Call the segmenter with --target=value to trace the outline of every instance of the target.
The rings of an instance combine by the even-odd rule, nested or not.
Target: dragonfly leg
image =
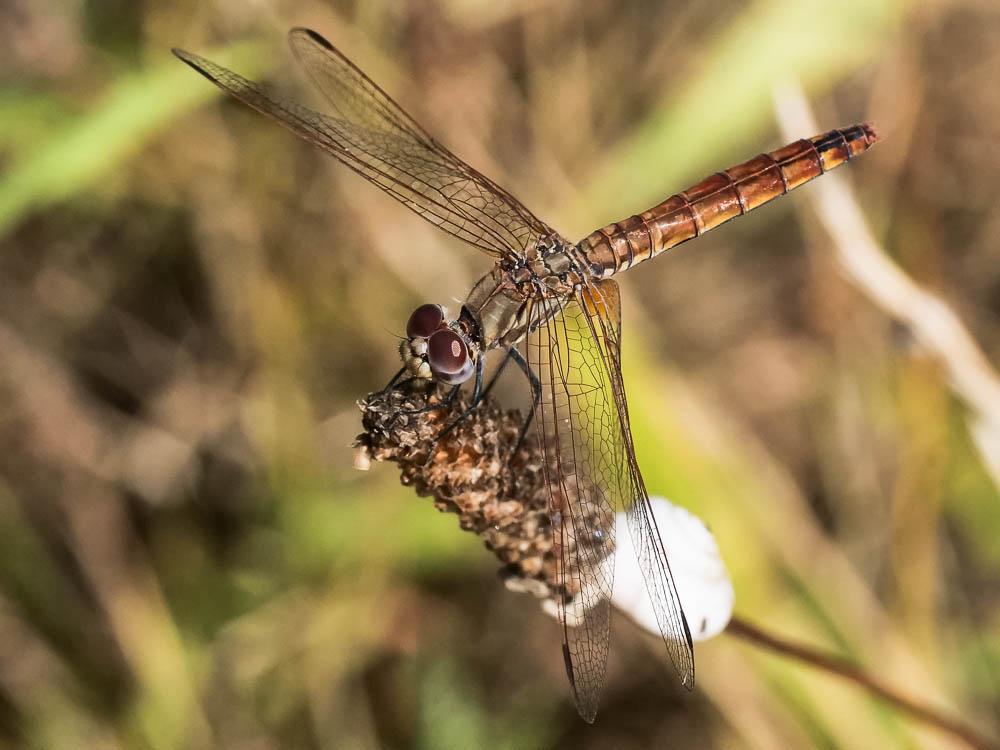
[[[406,367],[404,366],[396,373],[386,385],[379,393],[380,396],[385,394],[391,389],[399,382],[401,377],[406,371]]]
[[[429,449],[425,464],[429,464],[434,454],[434,449],[439,441],[465,419],[478,405],[483,399],[485,393],[482,387],[485,356],[481,356],[476,360],[475,381],[472,397],[469,405],[459,416],[436,435]],[[459,390],[460,386],[455,386],[448,399],[449,405],[453,395]]]
[[[482,388],[483,380],[485,355],[482,355],[477,358],[473,394],[469,406],[464,413],[460,416],[458,421],[465,417],[479,404],[483,397],[483,390]]]
[[[513,456],[519,450],[534,417],[536,409],[541,399],[542,391],[541,382],[522,355],[516,348],[511,348],[508,353],[509,358],[515,362],[529,380],[532,398],[528,413],[520,429],[517,441],[514,446],[510,456]]]
[[[518,437],[510,454],[510,458],[519,450],[533,419],[537,407],[541,399],[541,384],[537,375],[533,372],[523,356],[514,346],[506,350],[504,358],[486,386],[482,393],[481,398],[486,398],[508,365],[512,362],[516,363],[529,381],[532,399],[529,410],[519,431]],[[478,402],[474,395],[470,410],[474,408]]]
[[[512,361],[515,349],[508,349],[502,361],[486,386],[482,392],[482,398],[487,397],[497,382],[509,363]]]
[[[513,446],[507,455],[505,462],[508,475],[504,482],[504,494],[513,495],[516,491],[516,481],[510,468],[514,458],[518,452],[534,419],[535,413],[541,399],[542,389],[540,380],[522,355],[517,349],[512,347],[508,352],[508,361],[514,361],[529,381],[531,393],[531,404],[519,430],[518,436]]]

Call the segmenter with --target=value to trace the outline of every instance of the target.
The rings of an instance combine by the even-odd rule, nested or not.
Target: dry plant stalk
[[[847,278],[882,311],[907,328],[942,368],[952,391],[967,407],[971,435],[994,482],[1000,488],[1000,377],[957,313],[938,295],[920,285],[892,260],[874,236],[853,191],[842,175],[831,175],[818,182],[810,196],[821,222],[833,240],[837,259]],[[778,123],[786,135],[814,127],[816,122],[801,86],[797,81],[790,81],[773,92]]]

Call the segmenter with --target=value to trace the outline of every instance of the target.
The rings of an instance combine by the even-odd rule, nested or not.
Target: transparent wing
[[[624,474],[625,493],[621,499],[626,510],[629,528],[638,561],[668,654],[681,683],[690,690],[694,685],[694,665],[693,642],[671,571],[666,551],[656,523],[635,454],[630,425],[625,390],[621,372],[621,328],[620,295],[617,283],[609,279],[592,284],[580,294],[580,304],[585,312],[594,347],[600,351],[614,403],[624,464],[618,467],[618,474]]]
[[[634,454],[620,364],[620,299],[616,282],[608,279],[586,287],[560,311],[552,308],[560,303],[540,300],[539,327],[526,343],[529,363],[541,380],[542,394],[538,409],[537,431],[545,453],[553,532],[559,563],[559,580],[565,595],[558,603],[567,670],[578,709],[585,719],[593,721],[604,680],[610,633],[610,600],[613,582],[613,535],[615,511],[624,509],[647,588],[670,659],[683,685],[693,687],[694,669],[692,641]]]
[[[563,639],[563,652],[573,696],[581,717],[593,722],[604,682],[610,639],[610,603],[614,572],[614,520],[616,500],[623,494],[622,478],[614,467],[624,465],[613,401],[606,397],[607,378],[578,303],[570,299],[560,313],[561,302],[547,299],[535,301],[538,327],[525,343],[528,363],[541,383],[541,397],[536,410],[536,428],[543,450],[553,539],[560,589],[557,604]]]
[[[520,256],[553,232],[514,198],[432,139],[408,114],[324,38],[311,30],[293,29],[288,40],[298,60],[335,109],[330,116],[270,93],[266,88],[204,58],[181,50],[174,50],[175,55],[232,96],[273,119],[347,165],[432,224],[495,257]]]

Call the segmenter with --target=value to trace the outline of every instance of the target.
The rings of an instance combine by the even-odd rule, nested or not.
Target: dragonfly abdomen
[[[644,212],[596,231],[580,242],[579,246],[598,275],[606,277],[633,266],[768,202],[842,164],[866,150],[877,141],[877,135],[871,123],[864,123],[795,142],[715,174]]]

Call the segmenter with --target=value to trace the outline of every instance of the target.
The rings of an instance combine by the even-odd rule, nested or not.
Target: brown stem
[[[770,633],[735,615],[726,628],[726,632],[762,648],[782,654],[853,682],[916,720],[926,723],[954,736],[977,750],[998,750],[1000,743],[984,736],[967,724],[938,710],[907,697],[868,674],[861,668],[844,658]]]

